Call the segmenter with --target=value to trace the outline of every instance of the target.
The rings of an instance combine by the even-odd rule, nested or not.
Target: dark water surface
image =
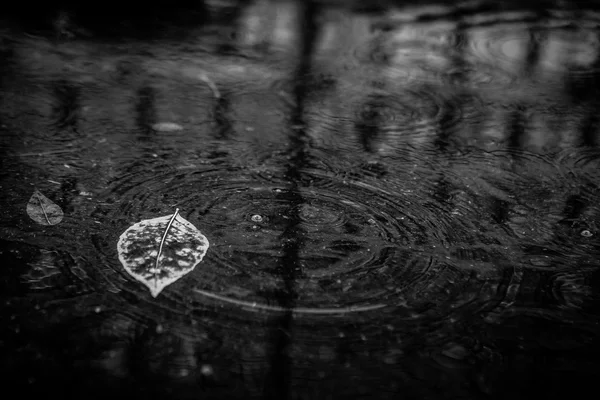
[[[480,399],[577,397],[595,389],[600,378],[600,130],[600,5],[567,3],[456,2],[453,6],[434,4],[212,0],[172,10],[163,4],[134,16],[96,7],[86,11],[77,5],[43,9],[38,19],[26,18],[27,10],[14,10],[0,28],[0,355],[3,387],[21,394],[67,398],[252,399]],[[176,208],[210,240],[209,252],[194,271],[169,286],[157,298],[124,271],[115,248],[120,234],[139,220],[172,214]],[[41,226],[27,216],[26,206],[35,188],[58,204],[66,214],[59,225]],[[175,130],[156,129],[158,123],[172,123]]]

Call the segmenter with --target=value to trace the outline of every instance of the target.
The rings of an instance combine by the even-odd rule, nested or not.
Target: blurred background
[[[479,1],[449,2],[252,0],[160,1],[139,6],[111,0],[100,3],[74,1],[3,5],[0,26],[0,369],[7,394],[72,398],[136,397],[170,399],[390,399],[490,399],[580,396],[596,388],[600,329],[600,162],[598,118],[600,79],[600,3],[593,1]],[[207,237],[211,245],[202,263],[155,298],[124,271],[116,252],[119,235],[137,221],[172,214],[176,208]],[[59,205],[65,217],[58,225],[44,226],[29,218],[25,208],[35,189]]]

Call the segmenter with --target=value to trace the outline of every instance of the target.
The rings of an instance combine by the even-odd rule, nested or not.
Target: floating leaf
[[[180,125],[175,123],[169,122],[159,122],[161,123],[156,123],[152,125],[152,128],[157,131],[162,132],[170,132],[182,130],[184,128]]]
[[[179,215],[179,209],[176,209],[175,214],[141,221],[131,226],[121,235],[117,245],[119,259],[127,272],[133,277],[148,287],[153,297],[157,297],[160,292],[166,287],[194,269],[197,264],[201,262],[209,246],[207,238],[191,223]]]
[[[39,190],[35,190],[27,205],[27,214],[36,222],[43,225],[55,225],[61,222],[64,216],[62,209],[56,204],[42,194]]]

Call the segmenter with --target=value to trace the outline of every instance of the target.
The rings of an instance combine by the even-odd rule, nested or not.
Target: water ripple
[[[344,97],[332,92],[331,96],[315,98],[310,107],[309,119],[312,123],[310,133],[318,147],[365,150],[375,153],[380,152],[387,153],[402,152],[409,146],[421,147],[425,144],[431,144],[441,137],[452,139],[454,132],[473,121],[481,120],[484,109],[484,103],[477,95],[433,85],[417,85],[399,88],[394,85],[381,89],[354,84],[353,88],[344,88]]]
[[[294,192],[303,199],[294,212],[299,218],[296,230],[302,244],[299,255],[300,272],[296,281],[297,298],[294,313],[310,316],[341,313],[374,312],[379,309],[400,307],[409,319],[458,308],[462,304],[484,301],[494,297],[493,293],[476,298],[487,280],[503,279],[503,263],[510,262],[502,253],[503,246],[494,235],[489,237],[487,247],[471,244],[488,233],[474,234],[472,224],[465,218],[455,216],[450,208],[428,200],[429,192],[396,180],[383,183],[375,179],[354,180],[319,168],[308,168],[302,173],[301,186],[294,188],[285,182],[283,171],[271,170],[266,177],[252,169],[229,168],[214,164],[192,169],[178,170],[155,161],[151,169],[148,163],[133,165],[110,186],[106,205],[97,207],[94,218],[107,221],[108,226],[95,233],[93,242],[104,261],[99,263],[113,269],[111,285],[143,298],[146,294],[144,289],[124,276],[114,254],[114,243],[117,233],[138,220],[172,212],[175,206],[211,240],[211,248],[204,260],[188,277],[173,285],[161,296],[167,304],[193,304],[197,307],[208,307],[212,304],[259,312],[285,312],[272,297],[285,285],[278,270],[284,257],[284,232],[290,225],[290,197]]]

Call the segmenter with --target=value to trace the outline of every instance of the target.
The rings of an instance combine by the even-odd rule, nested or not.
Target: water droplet
[[[251,218],[252,221],[255,222],[261,222],[263,221],[263,217],[259,215],[253,215]]]
[[[95,307],[94,311],[96,312],[94,313],[99,313],[101,312],[101,308],[102,307],[98,306],[96,307]]]
[[[161,324],[157,325],[156,329],[156,333],[160,334],[164,332],[164,328]]]

